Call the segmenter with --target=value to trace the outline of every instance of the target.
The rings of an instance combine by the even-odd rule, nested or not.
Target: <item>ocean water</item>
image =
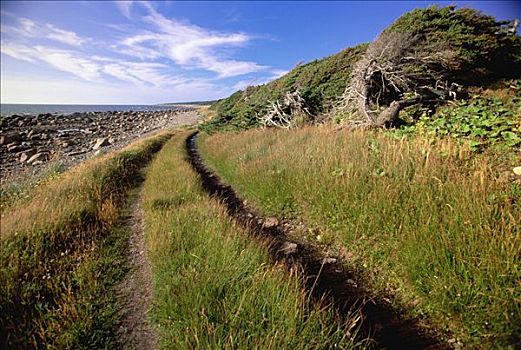
[[[44,114],[48,113],[55,114],[70,114],[78,112],[82,113],[87,112],[127,111],[148,111],[169,110],[176,109],[176,106],[156,105],[71,105],[34,104],[0,104],[0,114],[3,116],[10,116],[14,114],[21,115],[27,114],[32,115]]]

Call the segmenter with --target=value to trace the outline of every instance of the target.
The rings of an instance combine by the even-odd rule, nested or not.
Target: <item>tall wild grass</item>
[[[521,216],[519,199],[521,195],[520,181],[507,181],[497,174],[497,154],[474,155],[467,147],[448,140],[433,145],[428,139],[418,138],[396,140],[383,133],[336,131],[327,127],[310,127],[293,131],[269,130],[255,130],[239,133],[227,133],[201,137],[199,144],[206,161],[247,200],[267,215],[301,219],[311,228],[301,235],[342,252],[346,262],[361,269],[377,293],[393,297],[395,303],[417,315],[426,315],[440,328],[449,330],[468,347],[512,347],[519,343],[521,334],[520,289]],[[502,156],[510,168],[521,159],[513,153],[513,157]]]
[[[153,311],[153,318],[160,335],[160,347],[167,349],[296,349],[352,348],[356,345],[353,341],[356,319],[348,324],[335,323],[334,314],[311,305],[301,290],[300,280],[295,272],[288,276],[283,267],[271,265],[267,252],[231,221],[222,207],[203,192],[198,178],[185,158],[184,139],[177,137],[168,143],[158,155],[149,170],[144,189],[144,201],[146,238],[152,265],[155,295]]]
[[[112,329],[117,321],[115,295],[109,290],[125,273],[125,246],[127,232],[117,224],[129,190],[140,176],[140,171],[171,135],[167,133],[137,142],[120,151],[89,161],[68,171],[38,187],[27,199],[21,199],[12,203],[2,211],[0,249],[0,342],[2,348],[104,348],[113,345]]]

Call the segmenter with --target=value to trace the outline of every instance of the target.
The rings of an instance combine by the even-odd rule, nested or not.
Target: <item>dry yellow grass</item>
[[[126,231],[117,225],[129,190],[140,176],[140,170],[161,147],[172,133],[165,133],[135,143],[120,151],[87,162],[42,185],[34,194],[11,204],[2,213],[0,251],[0,347],[19,348],[36,348],[44,346],[52,348],[110,347],[112,328],[117,319],[115,294],[106,292],[125,273],[125,253]]]

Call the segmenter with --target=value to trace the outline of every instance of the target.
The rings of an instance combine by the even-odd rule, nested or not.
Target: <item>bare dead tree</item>
[[[276,127],[288,129],[292,128],[296,126],[295,120],[297,115],[304,116],[309,119],[313,118],[308,105],[298,90],[293,92],[288,92],[283,96],[282,101],[278,100],[274,102],[270,102],[270,107],[266,113],[266,114],[259,118],[261,125],[268,127]]]
[[[448,48],[440,45],[433,46],[417,45],[419,39],[407,33],[393,33],[381,34],[378,39],[369,46],[363,57],[354,67],[350,83],[347,87],[342,97],[341,103],[335,111],[342,111],[350,116],[346,122],[355,127],[383,127],[395,123],[401,110],[406,107],[419,103],[441,101],[454,96],[454,85],[449,82],[447,72],[453,69],[457,69],[458,62],[454,52]]]

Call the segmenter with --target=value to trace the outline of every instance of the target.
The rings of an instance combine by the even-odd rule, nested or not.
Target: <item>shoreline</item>
[[[118,149],[139,138],[169,128],[195,124],[201,119],[196,108],[180,108],[178,105],[177,109],[149,111],[78,112],[69,114],[14,115],[0,119],[0,178],[3,185],[19,178],[30,177],[40,174],[54,166],[68,168],[94,156]]]

